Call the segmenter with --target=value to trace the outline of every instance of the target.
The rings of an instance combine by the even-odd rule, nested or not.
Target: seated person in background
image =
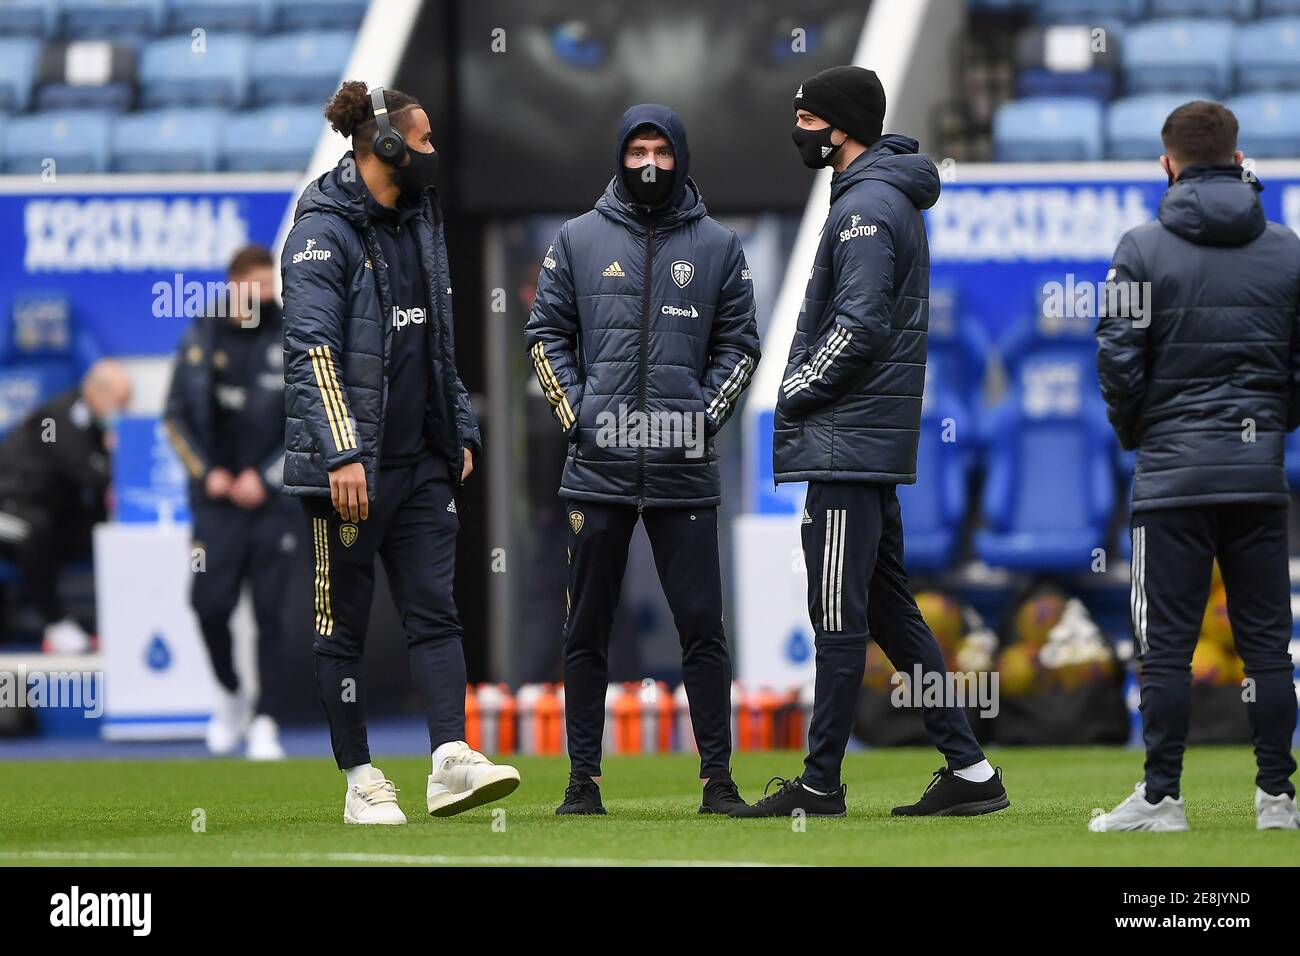
[[[122,364],[105,358],[91,366],[79,387],[57,395],[35,409],[0,444],[0,557],[19,565],[28,598],[40,616],[44,631],[44,650],[48,653],[86,653],[91,649],[92,639],[82,625],[66,614],[57,590],[60,567],[70,560],[90,557],[92,527],[107,518],[105,498],[110,478],[109,458],[116,419],[131,398],[131,380]]]

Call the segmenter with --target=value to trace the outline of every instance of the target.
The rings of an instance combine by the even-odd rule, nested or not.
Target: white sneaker
[[[246,744],[246,756],[250,761],[279,761],[285,759],[285,753],[279,739],[278,725],[272,717],[264,714],[256,716],[248,728]]]
[[[371,767],[371,781],[367,784],[349,787],[345,799],[344,822],[348,824],[371,825],[402,825],[408,821],[397,803],[396,789],[379,769]]]
[[[450,816],[505,797],[519,787],[520,773],[512,766],[492,764],[484,755],[473,750],[462,740],[452,744],[435,771],[428,777],[427,802],[429,813],[436,816]]]
[[[1300,816],[1295,797],[1282,794],[1274,796],[1257,787],[1255,794],[1255,805],[1257,816],[1257,830],[1280,829],[1300,829]]]
[[[237,749],[243,739],[247,722],[247,703],[237,694],[233,694],[222,688],[218,688],[215,702],[206,731],[206,741],[209,751],[216,755],[229,755]]]
[[[1125,831],[1178,832],[1188,831],[1188,826],[1183,799],[1166,796],[1157,804],[1150,804],[1145,797],[1145,782],[1136,785],[1134,792],[1109,813],[1100,814],[1089,820],[1088,829],[1093,832]]]
[[[44,654],[74,655],[87,654],[92,650],[93,642],[91,637],[73,618],[65,618],[44,627],[42,649]]]

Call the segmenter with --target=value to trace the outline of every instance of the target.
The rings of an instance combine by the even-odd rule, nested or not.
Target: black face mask
[[[831,139],[833,128],[829,126],[819,129],[808,129],[796,126],[792,133],[792,138],[805,165],[815,169],[829,165],[835,154],[844,143],[834,144]]]
[[[675,177],[674,171],[660,168],[654,164],[647,164],[640,167],[623,167],[622,172],[623,183],[637,203],[654,209],[662,205],[669,199]]]
[[[426,153],[408,149],[409,162],[403,166],[395,167],[397,183],[402,195],[409,198],[417,197],[426,189],[435,185],[438,168],[438,154],[436,150]]]

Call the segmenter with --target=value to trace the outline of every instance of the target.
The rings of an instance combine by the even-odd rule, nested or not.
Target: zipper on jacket
[[[647,234],[646,244],[645,271],[643,285],[643,310],[640,345],[639,388],[639,410],[644,423],[646,414],[646,391],[647,383],[649,324],[650,320],[652,289],[652,271],[655,231],[652,226]],[[638,441],[638,514],[644,510],[646,482],[644,442]]]

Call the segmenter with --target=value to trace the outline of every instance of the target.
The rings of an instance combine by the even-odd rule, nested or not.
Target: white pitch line
[[[702,867],[709,868],[795,866],[799,864],[776,864],[757,861],[723,861],[524,856],[518,855],[472,855],[352,853],[345,852],[325,853],[249,853],[234,851],[227,857],[230,862],[247,861],[321,863],[366,863],[427,866],[484,866],[605,867],[633,866],[650,867]],[[122,851],[0,851],[0,860],[136,862],[183,862],[193,865],[194,859],[177,854]]]

